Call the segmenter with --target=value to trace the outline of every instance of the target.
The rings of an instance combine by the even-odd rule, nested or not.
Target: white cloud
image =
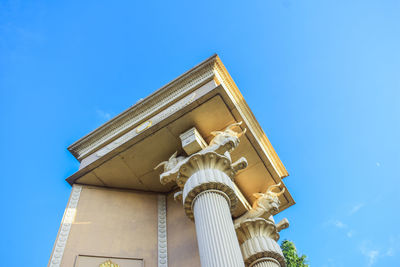
[[[372,266],[376,261],[378,256],[379,256],[379,250],[372,250],[367,252],[368,262],[368,266]]]
[[[337,220],[333,222],[333,225],[338,228],[343,229],[343,228],[347,228],[347,225],[342,222],[338,220]]]
[[[339,220],[331,220],[327,222],[326,221],[325,226],[330,225],[335,227],[345,234],[348,238],[352,238],[354,236],[355,232],[353,229],[343,222]]]
[[[387,256],[391,257],[396,255],[396,254],[400,249],[400,235],[396,236],[391,236],[389,239],[389,246],[384,255]]]
[[[96,112],[99,117],[103,120],[110,120],[111,118],[111,114],[102,110],[98,109],[97,108]]]
[[[364,207],[365,204],[364,203],[360,203],[358,204],[357,204],[354,206],[352,208],[349,213],[351,214],[349,215],[351,215],[357,212],[363,207]]]
[[[394,256],[395,252],[394,248],[390,247],[387,251],[385,255],[388,256]]]
[[[368,241],[364,241],[361,246],[360,249],[361,253],[366,257],[368,264],[368,266],[370,266],[374,265],[377,261],[377,260],[380,255],[380,251],[378,249],[372,248],[369,244],[372,242]]]
[[[352,230],[351,230],[349,231],[348,231],[346,235],[348,235],[346,236],[350,238],[354,235],[354,231]]]

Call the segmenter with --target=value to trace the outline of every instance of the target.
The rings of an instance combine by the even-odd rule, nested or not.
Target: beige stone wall
[[[173,195],[171,193],[167,199],[167,222],[168,244],[168,267],[180,267],[185,266],[196,267],[200,267],[200,260],[195,228],[195,224],[186,217],[182,204],[178,203],[173,199]]]
[[[76,262],[78,255],[94,256],[97,258],[85,257],[80,257],[79,262],[93,261],[93,266],[97,266],[109,257],[114,258],[120,258],[121,263],[128,266],[140,266],[143,258],[145,267],[157,267],[158,255],[158,232],[157,194],[125,190],[111,189],[83,185],[76,211],[76,215],[69,234],[60,267],[67,267],[88,265]],[[188,219],[181,204],[174,201],[172,194],[167,197],[167,225],[168,267],[179,267],[183,266],[200,267],[200,261],[194,222]],[[117,259],[112,261],[119,263]]]
[[[78,204],[76,216],[69,235],[62,262],[61,267],[69,267],[74,266],[75,259],[79,255],[86,255],[128,258],[143,258],[146,266],[157,266],[157,195],[153,194],[111,189],[106,189],[97,187],[83,186]]]

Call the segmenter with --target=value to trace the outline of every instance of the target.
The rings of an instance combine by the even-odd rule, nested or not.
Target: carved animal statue
[[[280,202],[278,198],[281,195],[285,192],[285,187],[279,192],[273,192],[272,189],[280,187],[281,183],[278,184],[269,186],[266,193],[256,193],[252,195],[256,197],[256,199],[253,204],[252,209],[248,211],[240,217],[234,221],[235,225],[240,223],[248,219],[261,218],[268,219],[273,213],[277,213],[279,210]]]
[[[224,131],[214,131],[210,133],[214,136],[215,136],[211,141],[208,147],[208,150],[213,150],[218,152],[221,153],[232,150],[237,147],[239,143],[239,139],[242,135],[246,133],[246,129],[242,131],[238,132],[234,131],[233,129],[234,127],[238,127],[243,123],[241,122],[237,122],[239,123],[234,123],[226,127]],[[217,150],[222,150],[223,151],[219,151]]]
[[[182,156],[178,156],[177,158],[177,150],[173,155],[172,154],[168,160],[169,161],[164,161],[158,164],[154,169],[158,169],[160,166],[164,166],[164,172],[166,172],[172,170],[178,163],[184,159],[186,158]]]

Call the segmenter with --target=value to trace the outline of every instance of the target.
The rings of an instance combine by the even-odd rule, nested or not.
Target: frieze
[[[138,103],[126,111],[120,116],[97,129],[94,132],[72,144],[68,149],[77,159],[81,159],[86,156],[97,147],[108,140],[112,139],[117,134],[131,127],[139,122],[149,115],[166,105],[181,95],[182,95],[189,91],[198,85],[210,79],[214,76],[213,67],[215,63],[215,57],[211,60],[207,60],[204,65],[195,71],[186,75],[188,76],[181,79],[177,79],[161,89],[157,91],[147,100],[146,99]]]
[[[148,129],[159,122],[173,114],[177,111],[192,103],[196,97],[196,92],[193,93],[179,101],[175,104],[166,109],[149,120],[141,124],[132,130],[128,132],[95,153],[96,157],[99,158],[105,155],[119,146],[125,143],[129,140],[133,138],[142,132]]]

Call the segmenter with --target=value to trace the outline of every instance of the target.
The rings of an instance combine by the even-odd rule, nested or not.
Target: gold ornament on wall
[[[99,265],[99,267],[120,267],[119,265],[114,263],[110,260],[107,260],[107,261]]]

